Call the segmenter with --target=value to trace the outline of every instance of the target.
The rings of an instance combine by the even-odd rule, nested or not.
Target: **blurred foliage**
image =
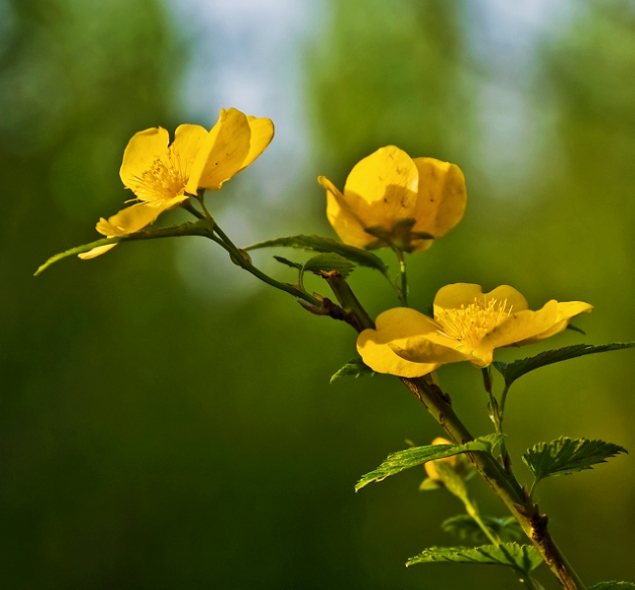
[[[385,378],[327,381],[352,355],[354,334],[344,326],[308,314],[282,294],[261,290],[223,302],[188,291],[179,273],[174,244],[165,242],[131,244],[92,262],[65,261],[34,280],[30,273],[52,253],[94,239],[96,218],[114,213],[127,196],[117,177],[122,148],[134,131],[159,124],[171,130],[181,121],[177,101],[184,47],[164,7],[156,1],[0,0],[0,176],[2,183],[0,250],[0,465],[0,587],[5,588],[430,588],[509,588],[512,574],[469,567],[425,566],[405,570],[405,559],[431,545],[453,544],[438,526],[457,509],[449,494],[418,494],[422,472],[405,473],[354,495],[353,483],[408,438],[425,445],[440,431],[396,380]],[[591,301],[597,310],[580,325],[588,335],[562,334],[558,345],[632,340],[635,334],[635,256],[633,248],[635,156],[635,13],[630,2],[582,2],[555,34],[542,40],[528,84],[519,90],[532,106],[530,126],[538,131],[514,171],[484,142],[479,89],[491,82],[491,66],[472,54],[467,3],[436,0],[331,0],[329,19],[319,43],[308,48],[306,75],[317,157],[310,174],[327,174],[339,187],[353,164],[383,144],[395,143],[414,156],[429,155],[458,163],[466,174],[470,198],[465,221],[424,255],[410,258],[412,304],[424,311],[439,286],[454,281],[480,282],[488,288],[507,282],[527,294],[533,307],[550,298]],[[542,369],[514,385],[506,417],[511,453],[517,457],[533,444],[560,436],[605,438],[632,450],[635,367],[627,350]],[[559,543],[586,580],[635,579],[629,548],[635,546],[635,496],[628,456],[595,471],[552,482],[539,498]],[[441,381],[476,435],[490,431],[476,372],[466,365],[440,370]],[[362,268],[350,279],[361,300],[375,313],[395,304],[390,290]],[[502,506],[472,481],[484,513],[503,516]],[[293,213],[324,198],[317,184],[301,205],[293,193]],[[215,271],[220,288],[236,267],[225,261]],[[289,228],[286,234],[309,233],[313,219]],[[293,270],[280,267],[279,274],[293,280]],[[519,356],[513,349],[500,356],[503,361]],[[556,587],[543,571],[546,587]]]

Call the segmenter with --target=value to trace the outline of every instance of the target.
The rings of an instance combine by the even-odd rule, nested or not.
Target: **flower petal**
[[[170,148],[172,158],[168,165],[174,165],[178,166],[181,178],[185,180],[189,179],[189,174],[197,155],[203,143],[209,132],[201,125],[183,124],[176,128],[175,138]]]
[[[377,372],[391,374],[403,377],[417,377],[430,373],[444,363],[466,360],[466,356],[451,349],[440,345],[426,338],[426,334],[432,337],[438,336],[439,325],[430,318],[410,308],[396,308],[385,311],[377,317],[377,330],[364,330],[358,338],[357,348],[365,363]]]
[[[397,220],[411,218],[416,204],[418,180],[418,171],[413,161],[405,152],[394,146],[387,146],[378,150],[355,165],[347,178],[344,190],[344,197],[351,211],[355,213],[365,228],[380,226],[390,230]]]
[[[272,121],[267,118],[257,118],[250,115],[247,119],[251,132],[249,151],[245,159],[242,163],[241,170],[253,162],[266,148],[272,140],[274,133],[274,126]]]
[[[479,358],[485,358],[487,351],[506,346],[519,343],[551,329],[558,321],[558,301],[550,300],[538,311],[525,310],[510,314],[508,318],[483,338],[474,355]]]
[[[124,152],[123,161],[120,170],[120,177],[124,185],[129,189],[134,182],[135,178],[139,177],[150,168],[157,159],[162,159],[166,156],[169,142],[169,133],[164,129],[160,127],[154,127],[143,131],[137,132],[130,140]]]
[[[506,301],[505,308],[516,311],[520,311],[528,309],[528,303],[522,294],[512,287],[505,285],[500,286],[494,289],[491,292],[483,294],[481,285],[466,283],[456,283],[442,287],[437,293],[434,300],[434,308],[449,309],[460,309],[462,305],[466,307],[471,304],[477,299],[482,299],[486,302],[496,299],[498,301]]]
[[[407,378],[411,378],[420,377],[430,373],[439,367],[439,364],[425,364],[408,361],[400,357],[392,351],[388,345],[376,342],[373,337],[373,330],[365,330],[359,336],[357,342],[357,349],[365,364],[378,373],[389,374]]]
[[[325,176],[319,176],[318,182],[322,187],[326,189],[327,201],[327,205],[326,209],[327,217],[333,228],[342,241],[346,244],[360,248],[364,248],[368,244],[376,240],[376,238],[365,232],[363,224],[357,216],[349,208],[348,204],[339,190]]]
[[[118,244],[110,244],[106,245],[100,246],[94,248],[87,252],[78,254],[78,257],[83,260],[86,260],[94,258],[103,254],[115,247]]]
[[[445,364],[464,361],[470,359],[470,355],[462,352],[456,348],[457,342],[442,336],[444,343],[439,343],[434,337],[434,333],[427,336],[415,336],[404,339],[394,339],[389,344],[390,348],[400,357],[411,362],[424,363],[432,363]]]
[[[559,302],[557,312],[557,321],[550,329],[525,340],[518,342],[519,345],[529,344],[543,340],[566,329],[571,319],[582,313],[590,313],[593,309],[592,305],[582,302],[575,301],[573,302]]]
[[[250,152],[250,144],[251,130],[246,115],[234,108],[227,110],[221,109],[218,121],[206,136],[191,170],[189,180],[186,187],[186,191],[191,194],[195,194],[199,188],[214,190],[220,189],[223,183],[242,169],[243,164]]]
[[[148,225],[154,222],[161,213],[171,207],[171,201],[154,201],[150,202],[141,202],[125,208],[107,219],[101,218],[96,227],[97,231],[103,235],[110,237],[126,235],[139,231]]]
[[[464,175],[458,166],[432,158],[415,158],[413,160],[418,170],[419,177],[417,202],[412,217],[417,221],[411,230],[415,232],[425,232],[437,237],[442,236],[455,226],[463,217],[467,199]],[[432,244],[432,240],[422,240],[416,246],[415,250],[424,250]]]

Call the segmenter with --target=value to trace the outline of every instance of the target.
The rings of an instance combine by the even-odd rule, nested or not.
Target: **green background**
[[[117,178],[122,151],[133,132],[158,124],[172,130],[181,122],[213,124],[219,108],[239,105],[210,101],[204,119],[195,119],[183,108],[184,75],[207,31],[179,26],[166,5],[153,1],[1,0],[0,9],[0,551],[1,589],[222,588],[506,589],[519,586],[510,571],[480,566],[423,565],[405,569],[404,560],[429,546],[456,543],[438,525],[461,508],[448,493],[416,491],[424,471],[411,470],[354,494],[353,483],[408,439],[424,445],[441,431],[398,380],[382,376],[328,383],[330,376],[354,354],[355,335],[346,325],[307,314],[289,296],[235,277],[242,272],[204,242],[193,249],[177,240],[127,244],[94,261],[64,260],[36,279],[31,274],[51,254],[95,239],[95,219],[114,213],[129,196]],[[546,348],[582,342],[596,344],[635,339],[635,163],[635,12],[631,2],[579,2],[534,36],[532,58],[494,42],[484,31],[503,32],[513,24],[500,19],[504,3],[437,0],[333,0],[319,4],[319,19],[295,43],[305,127],[279,129],[274,144],[301,134],[309,156],[287,185],[288,169],[268,153],[207,201],[233,236],[232,206],[252,221],[253,241],[298,233],[333,235],[324,218],[324,195],[314,178],[323,173],[341,187],[352,165],[382,145],[396,144],[415,156],[432,156],[460,164],[468,181],[469,204],[463,223],[424,254],[410,258],[411,305],[425,311],[438,288],[450,282],[476,282],[488,289],[507,282],[523,292],[535,309],[549,299],[590,301],[596,311],[575,321],[588,335],[568,331],[540,347],[502,351],[498,358],[511,360]],[[513,387],[507,414],[508,441],[522,481],[530,479],[518,457],[528,446],[560,436],[602,438],[634,450],[635,366],[631,350],[576,360],[532,374]],[[585,581],[635,580],[635,486],[631,456],[621,456],[595,470],[544,482],[538,493],[556,539]],[[438,371],[459,413],[477,435],[491,431],[477,370],[457,364]],[[371,270],[355,271],[351,284],[372,315],[397,304],[390,290]],[[484,514],[504,515],[503,507],[479,481],[471,484]],[[260,252],[254,259],[283,280],[294,281],[291,270],[270,262],[271,252]],[[211,80],[226,51],[220,37],[206,72]],[[286,188],[276,199],[261,198],[269,186]],[[538,574],[548,588],[558,587],[543,565]],[[327,287],[315,280],[310,287],[327,295]]]

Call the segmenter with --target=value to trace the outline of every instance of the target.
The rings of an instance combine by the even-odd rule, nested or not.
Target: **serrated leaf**
[[[375,470],[363,476],[354,487],[356,491],[375,481],[381,481],[387,477],[416,466],[421,465],[429,461],[448,457],[463,453],[474,452],[490,452],[501,440],[502,436],[497,433],[478,438],[463,445],[430,445],[410,448],[393,453]]]
[[[308,236],[302,235],[298,235],[260,242],[244,249],[248,251],[258,249],[272,247],[289,247],[325,253],[335,253],[357,264],[380,271],[384,275],[388,273],[388,268],[382,260],[377,256],[368,251],[350,246],[329,238],[314,235]]]
[[[537,480],[554,475],[565,475],[584,470],[592,469],[593,465],[606,462],[607,459],[628,451],[621,446],[599,440],[575,439],[561,437],[549,443],[539,443],[525,453],[522,458]]]
[[[608,582],[601,582],[593,585],[587,589],[589,590],[622,590],[635,589],[635,584],[627,582],[610,581]]]
[[[372,376],[376,373],[371,368],[366,365],[360,357],[357,357],[352,359],[337,371],[330,379],[329,384],[331,384],[336,380],[343,377],[351,377],[358,378],[362,376]]]
[[[487,543],[489,540],[478,524],[472,517],[467,514],[461,514],[445,520],[441,525],[442,530],[455,536],[462,541],[470,541],[474,543]],[[487,516],[479,516],[485,525],[497,535],[501,541],[508,542],[520,540],[524,534],[521,527],[513,517],[499,518]]]
[[[598,346],[583,344],[575,345],[553,350],[543,352],[535,356],[517,360],[510,363],[506,363],[498,361],[493,363],[494,367],[504,376],[506,387],[509,387],[515,380],[533,370],[552,364],[591,354],[620,350],[628,348],[635,347],[635,342],[628,342],[626,343],[614,343]]]
[[[464,563],[507,566],[522,574],[526,575],[542,563],[542,558],[537,550],[533,546],[514,543],[502,543],[498,546],[486,545],[472,548],[464,547],[433,547],[425,550],[420,554],[407,560],[406,566],[423,563]]]
[[[296,269],[301,271],[303,268],[303,264],[292,261],[281,256],[274,255],[273,258],[278,262],[285,265]]]
[[[309,271],[318,274],[322,271],[336,271],[344,278],[348,277],[355,267],[355,265],[345,258],[335,253],[323,253],[315,256],[309,259],[303,266],[303,273]]]

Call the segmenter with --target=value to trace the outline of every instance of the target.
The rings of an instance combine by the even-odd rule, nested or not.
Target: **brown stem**
[[[543,557],[548,566],[566,590],[582,590],[586,587],[558,548],[547,529],[548,517],[540,512],[538,506],[530,501],[527,494],[514,477],[509,476],[492,455],[484,453],[472,453],[468,456],[481,476],[504,503]],[[450,404],[449,397],[436,386],[427,383],[422,379],[407,379],[400,379],[425,407],[451,438],[457,443],[463,444],[474,439],[471,434],[456,415]]]
[[[547,528],[548,517],[540,512],[537,504],[533,504],[525,490],[511,473],[506,471],[490,453],[468,453],[469,458],[479,473],[516,519],[542,556],[548,566],[566,590],[584,590],[585,586],[554,542]],[[404,384],[424,406],[454,442],[464,444],[474,439],[470,432],[454,412],[449,395],[445,393],[437,386],[428,382],[423,378],[410,379],[400,378]],[[331,287],[340,304],[348,315],[348,323],[358,332],[368,328],[374,328],[374,322],[363,308],[346,282],[339,273],[331,272],[323,275]],[[349,319],[357,315],[357,321]]]

